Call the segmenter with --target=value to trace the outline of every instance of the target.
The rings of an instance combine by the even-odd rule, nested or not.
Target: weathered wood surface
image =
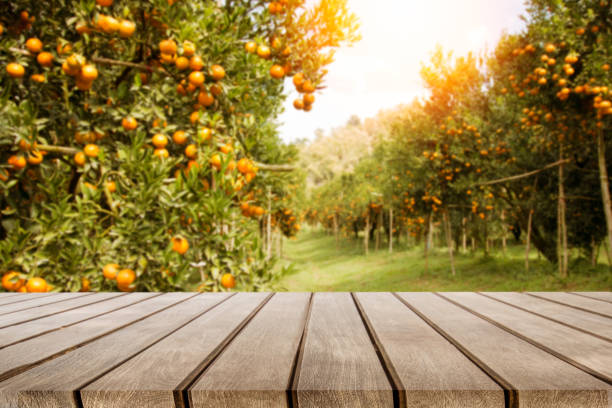
[[[612,407],[612,304],[609,292],[561,293],[540,292],[531,294],[509,293],[241,293],[23,294],[0,294],[0,408],[25,407],[125,408],[150,407],[178,408],[351,407],[386,408],[439,407],[579,408]]]

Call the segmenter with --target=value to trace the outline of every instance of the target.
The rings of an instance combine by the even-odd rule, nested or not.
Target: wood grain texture
[[[157,407],[174,407],[174,391],[180,388],[185,379],[201,371],[201,366],[207,363],[224,341],[270,295],[266,293],[238,293],[172,334],[82,389],[80,393],[84,408]],[[227,294],[206,294],[202,297],[217,302],[225,298]]]
[[[456,348],[390,293],[357,293],[356,297],[375,332],[385,354],[395,369],[403,386],[403,390],[407,407],[454,407],[458,408],[469,407],[504,407],[504,394],[502,388],[489,377]]]
[[[594,299],[590,299],[585,297],[573,295],[568,293],[558,292],[527,292],[527,294],[551,301],[566,305],[585,311],[598,314],[605,317],[612,318],[612,304]]]
[[[530,340],[541,346],[547,348],[549,352],[557,352],[558,356],[592,374],[612,383],[612,344],[608,342],[560,324],[504,304],[477,294],[468,292],[449,292],[442,295],[446,298],[450,299],[495,322],[516,334],[523,336],[526,340]]]
[[[600,337],[607,340],[612,341],[612,322],[607,318],[580,310],[516,292],[483,292],[482,295],[501,301],[514,306],[564,324]]]
[[[110,298],[121,296],[121,294],[115,293],[95,293],[89,296],[82,296],[63,301],[21,311],[18,313],[11,313],[6,315],[0,316],[0,330],[8,326],[35,320],[67,311],[90,304],[103,301]]]
[[[12,313],[22,312],[28,310],[41,307],[46,305],[58,303],[85,296],[91,296],[93,293],[55,293],[51,295],[44,294],[21,302],[8,304],[0,307],[0,317],[2,317]]]
[[[134,294],[130,295],[110,293],[105,293],[106,300],[96,303],[85,305],[81,307],[24,323],[20,323],[0,330],[0,349],[25,340],[60,329],[65,329],[70,326],[88,319],[91,319],[141,301],[148,298],[155,296],[154,294]],[[89,298],[81,298],[85,300]]]
[[[75,391],[116,367],[182,326],[217,303],[226,295],[210,296],[200,296],[182,293],[168,293],[138,305],[168,301],[166,308],[150,316],[37,366],[21,374],[0,383],[0,406],[10,408],[20,405],[35,408],[58,408],[77,407],[75,399]]]
[[[126,296],[140,300],[147,299],[141,303],[136,304],[127,309],[121,309],[113,312],[66,328],[61,330],[55,331],[0,349],[0,381],[29,367],[79,345],[143,318],[155,312],[176,302],[175,298],[162,295],[148,299],[153,295],[144,293],[134,293]]]
[[[598,408],[609,407],[608,401],[610,386],[573,366],[499,328],[467,311],[432,293],[402,293],[397,294],[417,311],[461,346],[471,357],[511,389],[518,391],[517,402],[521,408]]]
[[[352,298],[349,293],[315,293],[312,302],[311,312],[304,341],[301,361],[297,368],[296,391],[299,408],[322,407],[361,407],[366,408],[393,407],[392,387],[380,362]]]
[[[287,392],[294,362],[304,326],[310,295],[306,293],[278,293],[272,298],[224,351],[214,363],[190,389],[190,406],[196,408],[228,408],[241,407],[265,408],[287,407]]]
[[[575,295],[582,296],[599,300],[601,300],[612,303],[612,292],[568,292]]]
[[[28,300],[32,300],[32,299],[45,297],[55,295],[55,293],[0,293],[0,306],[13,303],[22,302]],[[2,310],[1,306],[0,310]]]

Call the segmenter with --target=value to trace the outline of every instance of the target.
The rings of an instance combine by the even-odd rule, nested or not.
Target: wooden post
[[[501,210],[502,234],[502,248],[504,256],[506,255],[507,245],[506,235],[507,233],[507,227],[505,223],[505,210]]]
[[[364,239],[364,244],[365,254],[367,257],[369,250],[369,237],[370,221],[370,217],[369,212],[366,216],[365,230]]]
[[[393,253],[393,209],[391,206],[389,209],[389,253]]]
[[[564,166],[562,163],[558,168],[558,186],[559,190],[558,205],[558,231],[559,245],[558,260],[560,277],[564,278],[567,277],[568,269],[568,255],[567,238],[566,215],[566,207],[564,187]],[[560,160],[563,160],[563,145],[561,141],[559,151]]]
[[[445,206],[443,214],[443,219],[445,230],[446,239],[448,248],[452,274],[454,276],[456,275],[454,259],[453,250],[452,234],[450,222],[449,217],[448,210]]]
[[[462,247],[463,253],[466,253],[467,251],[467,226],[466,228],[467,221],[467,217],[463,217],[462,220]]]
[[[608,259],[608,263],[610,264],[612,257],[612,207],[606,163],[605,154],[605,147],[603,133],[603,129],[599,128],[597,136],[597,148],[600,183],[602,194],[602,201],[603,203],[607,229],[607,241],[606,252]]]
[[[529,273],[529,259],[530,245],[532,226],[532,222],[534,210],[532,208],[529,212],[528,218],[527,231],[526,241],[525,252],[525,271]]]

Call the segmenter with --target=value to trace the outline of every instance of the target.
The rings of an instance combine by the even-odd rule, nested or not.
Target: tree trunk
[[[378,251],[380,247],[381,236],[382,220],[383,219],[382,214],[383,208],[382,210],[382,207],[378,209],[376,226],[375,241],[375,250]]]
[[[558,184],[559,188],[558,207],[558,223],[559,249],[560,251],[558,256],[559,272],[560,276],[563,278],[567,277],[568,269],[568,257],[567,238],[566,215],[566,207],[564,187],[564,166],[562,163],[558,168]],[[563,144],[561,143],[559,152],[560,160],[563,160]]]
[[[467,222],[467,218],[463,216],[462,221],[462,249],[463,253],[466,253],[467,251],[467,225],[466,227]]]
[[[425,268],[426,273],[428,270],[428,258],[431,242],[432,219],[432,215],[430,212],[428,215],[428,219],[427,224],[428,226],[425,239],[424,246]]]
[[[527,232],[526,240],[525,255],[525,271],[529,273],[529,257],[531,238],[532,226],[532,222],[534,210],[530,210],[529,213],[528,217]]]
[[[266,259],[270,259],[271,257],[271,249],[272,251],[271,245],[272,241],[271,234],[271,189],[272,188],[268,187],[268,203],[267,214],[266,237]]]
[[[601,243],[597,243],[594,238],[592,238],[591,247],[591,262],[592,266],[596,266],[598,261],[600,244]]]
[[[488,228],[488,224],[486,220],[484,222],[484,239],[483,237],[484,245],[483,249],[484,251],[484,256],[488,256],[489,252],[489,245]]]
[[[370,222],[370,218],[369,213],[366,217],[365,229],[364,238],[364,246],[365,254],[367,257],[369,250],[369,238]]]
[[[393,253],[393,209],[391,206],[389,209],[389,253]]]
[[[434,232],[433,217],[432,213],[429,213],[428,224],[427,245],[428,249],[433,249],[434,243]]]
[[[605,154],[605,147],[603,133],[603,129],[600,128],[597,135],[597,145],[598,163],[602,196],[602,203],[603,203],[607,229],[607,245],[606,250],[608,259],[610,265],[610,260],[612,260],[612,208],[609,185]]]
[[[502,234],[502,248],[504,256],[506,255],[507,245],[506,237],[507,229],[505,222],[505,210],[501,210]]]
[[[445,230],[446,239],[448,248],[451,267],[452,275],[453,277],[456,274],[455,267],[453,251],[453,245],[451,227],[449,218],[448,209],[444,208],[443,219]]]

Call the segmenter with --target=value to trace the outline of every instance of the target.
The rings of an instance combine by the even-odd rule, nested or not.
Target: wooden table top
[[[368,407],[612,407],[612,292],[551,293],[547,292],[527,293],[384,293],[106,293],[0,294],[0,407],[90,408],[149,407],[276,407]]]

